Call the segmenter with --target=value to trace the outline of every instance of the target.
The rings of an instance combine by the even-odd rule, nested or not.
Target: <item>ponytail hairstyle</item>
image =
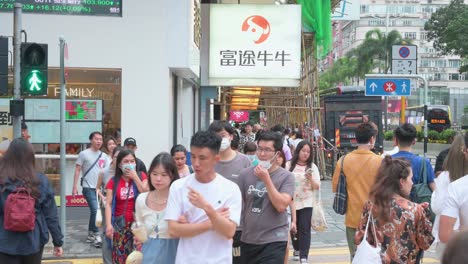
[[[396,194],[408,198],[401,190],[400,179],[405,179],[410,176],[412,170],[410,162],[403,158],[393,158],[387,155],[383,160],[381,165],[377,173],[376,180],[370,191],[370,198],[373,204],[373,212],[375,217],[385,222],[390,222],[390,210],[392,198]]]

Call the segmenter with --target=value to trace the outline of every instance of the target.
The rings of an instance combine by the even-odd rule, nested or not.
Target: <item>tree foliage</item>
[[[358,81],[364,79],[366,74],[377,71],[379,73],[388,73],[391,66],[391,55],[392,45],[407,43],[407,45],[411,41],[403,39],[400,33],[396,30],[392,30],[388,34],[384,34],[380,29],[374,29],[367,32],[364,41],[356,48],[347,53],[345,57],[340,58],[334,62],[333,66],[321,75],[319,85],[320,89],[332,88],[334,86],[341,84],[348,85],[354,78]]]
[[[462,58],[466,58],[468,54],[468,5],[464,4],[463,0],[453,0],[448,6],[438,9],[425,24],[424,28],[428,33],[428,40],[433,41],[433,47],[444,55],[452,54],[461,56]],[[467,66],[460,68],[460,72],[468,71]]]

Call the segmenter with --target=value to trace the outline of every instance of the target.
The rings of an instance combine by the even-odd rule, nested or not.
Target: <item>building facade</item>
[[[67,86],[67,99],[102,100],[104,105],[102,130],[105,135],[114,135],[116,131],[121,131],[122,142],[127,137],[134,137],[138,145],[137,156],[149,165],[152,159],[161,151],[169,151],[173,144],[181,144],[188,145],[191,137],[200,127],[200,97],[205,97],[199,86],[201,28],[200,19],[200,0],[156,1],[149,0],[131,1],[122,0],[120,10],[112,9],[120,15],[104,14],[51,14],[40,11],[63,8],[85,8],[76,1],[42,1],[35,7],[38,12],[28,12],[24,10],[22,16],[22,28],[27,32],[27,42],[48,43],[49,86],[47,98],[59,98],[59,37],[63,35],[68,46],[68,58],[66,62],[68,79]],[[0,10],[0,36],[8,36],[13,36],[13,10]],[[49,142],[54,144],[44,144],[36,149],[43,154],[57,154],[57,142]],[[95,3],[95,8],[101,10],[108,1],[88,1],[85,3]],[[5,101],[12,96],[13,76],[9,74],[10,94],[5,97]],[[13,50],[12,38],[10,37],[8,49]],[[52,161],[50,166],[58,167],[58,162]],[[66,177],[71,179],[73,175],[67,170]],[[32,138],[42,136],[32,132]],[[34,4],[22,8],[29,10]],[[67,183],[67,189],[71,189],[71,183]],[[87,147],[82,143],[81,148]]]
[[[411,40],[412,44],[418,45],[418,74],[423,75],[429,82],[429,98],[431,104],[450,105],[452,112],[453,122],[460,123],[463,115],[463,107],[468,104],[468,73],[461,74],[457,71],[463,63],[459,56],[442,56],[437,53],[427,38],[427,33],[424,29],[424,25],[434,12],[450,3],[448,0],[360,0],[360,19],[355,21],[337,21],[333,22],[334,36],[334,44],[333,51],[327,58],[322,61],[322,70],[332,65],[334,60],[344,56],[353,49],[358,47],[364,40],[367,32],[377,28],[383,33],[398,30],[403,38]],[[415,93],[418,95],[409,97],[409,103],[413,105],[422,103],[422,91]],[[364,85],[362,79],[358,85]]]

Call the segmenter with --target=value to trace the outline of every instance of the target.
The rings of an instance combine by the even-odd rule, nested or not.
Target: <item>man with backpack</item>
[[[435,190],[434,175],[434,171],[429,160],[412,153],[412,147],[415,143],[417,134],[416,129],[412,124],[406,123],[395,129],[394,134],[399,150],[397,153],[392,155],[393,158],[397,158],[401,157],[406,159],[411,162],[413,174],[413,184],[416,184],[423,180],[422,177],[426,177],[428,187],[433,191]],[[417,197],[414,196],[416,195],[412,190],[411,197],[411,201],[416,201]],[[423,175],[423,170],[425,166],[425,174]]]
[[[86,242],[92,243],[97,247],[102,247],[102,240],[98,228],[95,223],[98,207],[96,189],[97,182],[100,171],[109,165],[109,159],[106,154],[100,151],[103,143],[103,137],[101,133],[97,131],[94,132],[89,135],[90,144],[90,148],[80,152],[76,164],[74,176],[74,181],[72,193],[74,195],[78,195],[78,179],[80,179],[80,173],[82,176],[80,181],[83,189],[82,193],[88,204],[90,211],[90,216],[88,228],[88,234]]]
[[[429,160],[412,153],[412,146],[416,143],[417,132],[415,127],[412,124],[406,123],[395,129],[394,136],[399,149],[398,153],[392,155],[393,158],[404,158],[411,163],[413,175],[412,179],[413,183],[413,188],[410,194],[410,200],[417,203],[430,202],[431,198],[431,192],[435,190],[434,177],[435,179],[434,171]],[[422,259],[424,251],[421,250],[416,259],[416,264],[420,263]],[[431,222],[434,222],[434,217],[432,217]]]

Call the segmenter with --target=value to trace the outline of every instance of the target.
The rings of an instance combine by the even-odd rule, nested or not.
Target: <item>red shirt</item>
[[[132,179],[127,182],[122,178],[121,178],[117,187],[116,192],[116,196],[113,192],[113,195],[116,199],[114,216],[119,216],[124,214],[125,202],[127,198],[127,193],[130,188],[130,193],[128,196],[128,201],[126,210],[125,215],[125,219],[128,224],[134,221],[134,211],[136,198],[134,192],[133,184],[134,186]],[[113,190],[114,186],[114,178],[109,180],[109,181],[106,187],[107,190]],[[141,173],[141,181],[148,179],[145,173]]]

